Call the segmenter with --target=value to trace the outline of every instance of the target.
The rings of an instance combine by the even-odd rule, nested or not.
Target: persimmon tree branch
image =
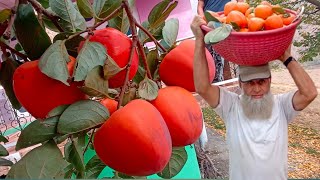
[[[159,47],[160,47],[163,52],[166,52],[167,51],[154,37],[150,32],[141,25],[139,23],[135,22],[135,25],[141,30],[145,33],[146,33],[149,38],[152,39],[155,44]]]
[[[3,49],[7,49],[11,51],[11,53],[15,54],[24,59],[24,61],[31,61],[29,60],[28,59],[26,55],[19,52],[8,45],[1,41],[0,40],[0,45],[2,49],[3,51]],[[5,53],[4,51],[3,53]]]
[[[92,129],[92,132],[91,132],[89,140],[83,151],[83,155],[84,155],[88,148],[90,144],[91,143],[92,143],[93,138],[96,128]]]
[[[34,8],[39,14],[43,14],[49,18],[57,28],[60,32],[64,32],[64,31],[61,26],[60,26],[58,22],[59,18],[59,17],[43,8],[40,3],[39,3],[35,0],[27,0]]]

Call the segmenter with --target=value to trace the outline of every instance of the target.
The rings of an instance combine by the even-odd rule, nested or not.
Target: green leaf
[[[53,141],[49,141],[49,142],[32,150],[25,155],[22,159],[12,166],[6,178],[13,179],[54,179],[52,178],[58,179],[62,179],[64,174],[63,170],[66,165],[66,161],[64,160],[62,155],[58,147]]]
[[[16,150],[18,150],[32,146],[37,144],[42,143],[54,138],[58,134],[56,133],[59,117],[55,116],[50,118],[43,120],[45,121],[36,120],[29,124],[26,128],[22,130],[16,145]]]
[[[273,12],[274,12],[278,14],[284,14],[287,12],[281,7],[272,7]]]
[[[66,40],[65,44],[68,54],[74,57],[77,57],[78,55],[78,48],[80,43],[86,39],[81,36],[80,35],[68,40]],[[58,40],[63,40],[68,38],[69,36],[74,34],[75,33],[65,32],[64,33],[60,33],[55,36],[53,40],[53,42],[56,42]]]
[[[96,154],[95,156],[92,157],[86,165],[85,170],[86,168],[86,179],[97,179],[100,174],[102,171],[106,166],[99,158]]]
[[[232,29],[230,25],[224,25],[226,26],[219,27],[211,31],[206,34],[204,39],[206,44],[215,44],[227,38],[230,34]]]
[[[240,31],[241,28],[240,27],[237,23],[233,22],[230,22],[230,23],[232,27],[232,29],[234,29],[236,31]]]
[[[43,15],[42,14],[42,19],[45,26],[46,27],[51,30],[56,32],[60,33],[60,31],[47,16]],[[59,19],[58,23],[64,32],[73,32],[72,26],[73,25],[68,22],[62,19]],[[48,12],[57,16],[52,10],[50,6],[48,9],[46,9]]]
[[[80,89],[88,95],[90,96],[97,97],[108,97],[108,80],[105,80],[102,75],[103,74],[103,70],[102,66],[97,66],[91,70],[88,74],[85,80],[84,87],[83,85]]]
[[[42,7],[46,9],[49,8],[49,0],[37,0],[42,6]]]
[[[162,30],[165,25],[165,24],[164,20],[163,23],[159,25],[159,26],[155,28],[151,28],[148,22],[146,21],[144,21],[141,25],[147,30],[151,33],[150,34],[154,36],[154,38],[158,40],[162,38]],[[141,30],[139,30],[138,33],[138,35],[140,42],[144,42],[143,43],[152,41],[148,36],[148,35]]]
[[[143,80],[144,80],[145,74],[146,73],[144,69],[144,67],[140,66],[138,67],[138,71],[134,77],[133,80],[135,82],[138,84],[139,83]]]
[[[46,32],[40,24],[34,12],[34,11],[33,7],[29,4],[19,4],[16,16],[15,15],[14,25],[15,33],[17,38],[19,42],[30,59],[33,60],[39,59],[41,56],[51,44],[51,40]]]
[[[79,11],[85,19],[86,18],[90,18],[94,16],[94,11],[92,6],[89,0],[77,0],[77,2],[76,0]]]
[[[0,166],[12,166],[13,164],[13,162],[9,160],[2,158],[0,158]]]
[[[5,143],[10,142],[8,140],[5,136],[1,135],[0,136],[0,142],[4,142]]]
[[[206,11],[205,12],[204,14],[207,21],[208,22],[212,21],[216,22],[220,22],[216,17],[212,16],[210,12]]]
[[[106,50],[104,46],[101,43],[97,42],[90,42],[87,40],[84,44],[84,45],[80,51],[78,56],[77,59],[77,64],[75,67],[74,75],[74,80],[77,81],[81,81],[85,79],[89,71],[91,71],[94,67],[99,66],[103,66],[106,60],[107,56]]]
[[[56,116],[60,116],[69,106],[70,105],[61,105],[57,107],[50,111],[47,116],[48,118]]]
[[[58,127],[58,132],[62,134],[71,134],[75,133],[92,128],[105,122],[109,116],[109,112],[108,111],[103,105],[98,102],[91,100],[82,100],[70,105],[63,113],[60,118],[59,120]]]
[[[95,0],[93,3],[93,8],[96,15],[96,17],[100,18],[104,18],[108,16],[109,15],[121,5],[122,1],[120,0]]]
[[[184,166],[186,162],[188,157],[185,147],[181,147],[177,148],[175,146],[172,150],[172,154],[169,162],[166,166],[163,171],[157,174],[158,175],[163,178],[166,179],[170,179],[177,175],[181,170]]]
[[[158,95],[158,90],[159,90],[157,85],[156,82],[155,82],[147,77],[145,77],[145,79],[139,83],[138,93],[141,98],[148,100],[151,100],[149,101],[156,99],[156,98]]]
[[[82,151],[79,148],[77,144],[77,141],[74,140],[73,142],[71,141],[68,142],[65,146],[64,153],[66,161],[67,161],[73,164],[76,170],[80,172],[83,172],[85,169],[83,157]]]
[[[118,175],[112,178],[119,179],[147,179],[147,177],[143,176],[132,176],[128,175],[118,172]]]
[[[58,40],[50,46],[41,57],[39,63],[39,67],[41,71],[41,72],[54,79],[58,80],[67,85],[70,85],[67,81],[69,77],[69,72],[67,68],[67,62],[69,62],[70,61],[65,44],[64,45],[65,41],[59,40]]]
[[[151,11],[148,17],[148,21],[150,25],[150,29],[157,29],[160,25],[164,23],[164,22],[177,5],[178,3],[178,1],[176,1],[172,2],[168,7],[168,2],[171,2],[168,0],[164,0],[156,5]]]
[[[158,67],[158,52],[155,48],[155,50],[151,50],[147,55],[147,63],[151,74],[155,74],[154,73]]]
[[[109,79],[118,73],[126,68],[126,66],[122,68],[120,68],[116,62],[108,55],[107,54],[107,58],[106,63],[103,68],[104,75],[104,79]]]
[[[114,28],[117,29],[125,34],[128,32],[130,24],[129,25],[129,20],[127,15],[125,11],[125,10],[124,8],[120,14],[109,21],[108,20],[108,24],[109,26]]]
[[[175,18],[172,18],[165,22],[165,26],[163,28],[162,32],[164,41],[171,47],[175,44],[178,35],[179,25],[179,20]]]
[[[0,11],[0,24],[3,23],[9,19],[11,15],[12,14],[10,9],[4,9]]]
[[[1,144],[0,145],[0,156],[8,156],[9,154],[9,153],[5,147]]]
[[[85,19],[75,7],[71,1],[72,0],[49,0],[49,4],[53,12],[57,14],[60,18],[64,20],[70,24],[72,28],[72,31],[75,32],[79,30],[84,30],[87,28]]]
[[[135,87],[131,87],[128,91],[125,91],[123,98],[122,104],[120,105],[124,106],[131,101],[131,100],[136,99],[136,93],[137,89]]]
[[[64,178],[65,179],[71,179],[73,173],[75,172],[73,164],[69,164],[64,170],[64,175],[65,173]]]
[[[0,83],[3,87],[8,98],[13,108],[17,109],[17,110],[21,108],[21,105],[17,99],[14,92],[13,87],[13,76],[14,72],[18,66],[19,66],[17,62],[10,58],[6,59],[8,60],[2,62],[1,64],[0,73]]]

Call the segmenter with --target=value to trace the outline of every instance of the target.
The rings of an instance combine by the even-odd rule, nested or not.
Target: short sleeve
[[[232,107],[235,103],[235,100],[239,98],[239,96],[235,93],[229,91],[224,88],[220,87],[219,86],[220,92],[220,97],[218,106],[215,108],[214,109],[214,110],[222,119],[225,122],[225,124],[228,119],[228,115],[229,117],[232,112]]]
[[[281,104],[284,110],[285,116],[287,120],[288,124],[289,123],[298,115],[299,111],[297,111],[294,109],[293,102],[293,97],[296,92],[297,91],[290,91],[290,92],[282,94],[279,95],[280,104]]]

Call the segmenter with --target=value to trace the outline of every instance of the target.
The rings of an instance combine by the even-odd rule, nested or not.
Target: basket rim
[[[279,33],[283,31],[297,27],[298,25],[301,21],[301,16],[300,18],[293,23],[292,23],[287,26],[281,28],[269,30],[264,31],[246,32],[240,32],[232,31],[230,35],[237,36],[249,36],[264,35],[268,35],[276,33]],[[201,25],[201,29],[202,29],[207,32],[212,31],[210,30],[214,30],[206,25]],[[297,15],[297,12],[289,9],[286,9],[284,10],[292,14]],[[222,11],[220,12],[217,13],[220,14],[224,12]]]

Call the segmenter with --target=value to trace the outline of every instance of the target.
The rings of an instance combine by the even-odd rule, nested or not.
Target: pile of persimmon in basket
[[[267,1],[263,1],[259,4],[257,6],[251,7],[248,3],[244,2],[236,2],[232,1],[227,3],[224,7],[224,11],[219,13],[208,11],[210,14],[222,23],[231,24],[236,31],[243,32],[250,32],[263,31],[281,28],[288,25],[292,23],[296,16],[296,15],[289,12],[285,10],[279,5],[273,5]]]

